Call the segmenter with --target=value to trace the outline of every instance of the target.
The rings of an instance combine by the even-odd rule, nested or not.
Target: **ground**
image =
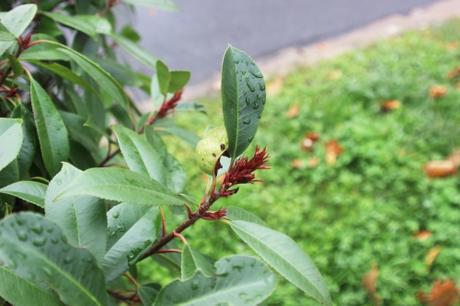
[[[267,147],[271,155],[271,169],[260,173],[261,184],[242,187],[237,195],[219,203],[218,207],[239,206],[256,213],[271,227],[288,234],[308,253],[324,276],[336,305],[374,305],[362,283],[363,276],[373,267],[378,272],[376,293],[384,305],[418,305],[417,292],[429,291],[434,281],[441,279],[451,279],[460,284],[460,181],[457,175],[431,180],[423,170],[427,162],[447,158],[460,144],[460,92],[456,79],[448,79],[448,73],[460,64],[460,21],[453,21],[438,28],[406,34],[293,73],[287,77],[268,81],[269,96],[262,122],[254,143]],[[216,258],[233,251],[251,253],[223,224],[203,221],[185,234],[191,245]],[[280,279],[279,287],[266,305],[314,305],[298,290]],[[191,170],[188,191],[199,199],[206,184],[194,163],[193,156],[184,146],[179,157]],[[177,121],[201,134],[209,122],[202,114],[177,114]],[[203,100],[214,126],[222,124],[219,98]],[[142,275],[157,281],[166,281],[156,265],[150,263]],[[308,150],[304,135],[315,132],[321,138]],[[438,99],[429,89],[438,84]],[[382,103],[397,100],[385,105],[388,111],[382,111]]]

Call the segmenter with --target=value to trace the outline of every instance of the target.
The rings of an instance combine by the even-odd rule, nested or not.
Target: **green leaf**
[[[123,203],[114,207],[107,213],[108,225],[108,242],[107,251],[104,257],[103,266],[108,281],[114,280],[129,268],[129,264],[135,262],[138,255],[153,243],[157,236],[157,225],[156,220],[158,219],[159,211],[157,207],[127,203]]]
[[[86,34],[90,36],[95,36],[98,34],[109,34],[111,31],[111,24],[105,19],[95,15],[67,15],[59,13],[42,12],[40,13],[50,18],[59,23],[77,30]]]
[[[232,160],[242,154],[252,141],[256,133],[259,120],[263,111],[266,97],[264,80],[260,71],[253,61],[247,54],[240,50],[229,46],[225,53],[224,58],[222,72],[222,82],[221,87],[223,107],[224,120],[229,142],[229,152]]]
[[[234,256],[220,259],[216,264],[216,276],[212,278],[207,278],[198,272],[193,278],[183,282],[175,281],[163,288],[156,300],[155,305],[161,306],[178,305],[196,306],[227,305],[243,305],[247,306],[260,304],[263,301],[273,292],[276,282],[274,274],[261,262],[254,257],[242,256]]]
[[[99,133],[93,129],[87,126],[84,119],[78,115],[68,112],[60,111],[61,115],[68,130],[70,134],[70,138],[75,141],[79,143],[88,150],[92,152],[97,152],[99,148],[99,141],[101,137]]]
[[[192,74],[188,71],[171,71],[171,78],[170,83],[168,88],[168,92],[173,93],[175,93],[183,89],[190,79],[191,75]]]
[[[43,88],[32,77],[30,80],[31,87],[30,87],[33,112],[41,151],[44,163],[46,168],[51,175],[55,175],[59,171],[62,161],[66,161],[68,159],[70,150],[67,130],[65,126],[62,118],[51,99]]]
[[[155,68],[155,64],[157,59],[152,56],[149,52],[134,42],[122,36],[115,34],[111,34],[111,37],[114,41],[116,43],[127,52],[130,54],[140,62],[150,68]]]
[[[156,63],[156,74],[158,81],[160,93],[164,96],[168,93],[169,86],[171,79],[171,74],[166,64],[160,60],[159,59]]]
[[[32,112],[23,104],[19,104],[14,108],[12,115],[13,118],[21,118],[23,122],[22,127],[24,139],[19,153],[17,157],[18,164],[19,168],[20,177],[27,177],[30,168],[35,158],[37,139],[34,121]]]
[[[67,188],[54,198],[54,202],[67,197],[87,195],[120,202],[126,202],[156,206],[165,205],[183,205],[184,199],[163,187],[161,184],[145,175],[139,174],[126,169],[113,167],[109,168],[94,168],[86,170],[71,183]]]
[[[121,86],[115,79],[96,63],[88,58],[70,48],[64,48],[60,51],[66,54],[74,61],[99,85],[101,90],[111,98],[115,101],[124,105],[128,105],[128,101],[124,92]],[[111,101],[109,104],[110,105],[114,104]]]
[[[2,280],[0,283],[0,296],[11,304],[18,306],[41,305],[54,306],[63,305],[55,293],[48,289],[43,288],[38,284],[20,277],[10,270],[0,265],[0,279]]]
[[[20,277],[45,288],[49,287],[56,291],[64,303],[68,305],[82,306],[95,305],[101,306],[107,304],[106,290],[103,272],[99,268],[94,258],[87,250],[75,248],[68,244],[59,227],[39,214],[29,213],[22,213],[9,216],[0,222],[0,241],[2,246],[0,250],[0,259],[5,267],[11,270]]]
[[[150,306],[153,305],[154,301],[160,290],[161,286],[154,284],[143,284],[139,289],[138,287],[137,293],[140,299],[141,299],[142,305],[146,306]]]
[[[328,291],[319,272],[311,260],[293,240],[287,236],[281,233],[255,223],[244,221],[234,220],[230,222],[231,227],[239,237],[255,251],[260,257],[285,278],[322,305],[332,305]]]
[[[192,249],[189,244],[185,244],[182,251],[181,256],[181,280],[184,281],[194,276],[197,271],[199,271],[205,276],[209,277],[213,276],[214,272],[214,268],[211,261],[203,255],[197,251]]]
[[[0,118],[0,144],[1,148],[0,155],[0,170],[4,169],[7,165],[11,163],[18,155],[22,146],[23,138],[22,119],[14,119]]]
[[[7,31],[17,38],[24,32],[34,18],[37,11],[37,6],[33,4],[27,4],[16,6],[15,8],[8,12],[0,14],[0,22]],[[14,41],[0,41],[0,56],[15,43],[15,39]]]
[[[35,65],[46,69],[50,71],[64,79],[67,80],[73,84],[79,85],[80,86],[84,89],[88,91],[94,91],[93,87],[83,78],[76,74],[71,70],[66,67],[56,63],[51,63],[47,64],[39,61],[29,60],[29,62]]]
[[[33,181],[20,181],[9,185],[0,189],[0,193],[8,194],[14,196],[31,203],[43,208],[44,206],[44,200],[47,187],[45,184]]]
[[[101,263],[105,254],[107,237],[107,225],[105,205],[102,201],[94,197],[84,196],[78,196],[66,198],[58,201],[51,201],[79,176],[82,174],[82,171],[65,162],[60,172],[50,181],[45,198],[45,214],[48,219],[56,223],[61,228],[68,240],[73,246],[87,249],[95,256],[99,263]]]
[[[0,43],[5,42],[13,42],[17,39],[16,38],[0,21]]]
[[[174,10],[177,8],[173,1],[169,0],[124,0],[125,3],[136,5],[140,5],[151,6],[165,10]]]
[[[250,222],[255,223],[262,225],[265,225],[264,221],[259,218],[259,217],[251,212],[250,212],[239,207],[232,206],[227,209],[227,213],[226,218],[233,221],[237,221],[237,220]]]

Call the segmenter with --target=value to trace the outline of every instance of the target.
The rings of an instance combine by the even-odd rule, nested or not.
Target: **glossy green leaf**
[[[12,271],[3,266],[0,265],[0,279],[2,280],[0,283],[0,296],[12,305],[20,306],[41,305],[54,306],[63,305],[56,294],[49,289],[43,288],[41,285],[28,280],[17,275]]]
[[[101,137],[99,133],[93,129],[87,126],[84,119],[78,115],[68,112],[60,111],[61,115],[68,130],[70,134],[70,138],[75,141],[79,143],[88,150],[92,152],[96,152],[99,148],[99,141]]]
[[[191,75],[192,74],[188,71],[171,71],[171,77],[170,82],[168,88],[168,92],[173,93],[175,93],[183,89],[190,79]]]
[[[156,74],[158,81],[160,93],[164,96],[168,93],[169,86],[171,79],[171,74],[166,64],[160,60],[159,59],[156,63]]]
[[[20,151],[23,141],[23,137],[22,120],[18,119],[0,118],[0,144],[1,148],[0,155],[0,170],[4,169],[7,165],[11,163],[18,155]]]
[[[40,13],[50,18],[59,23],[77,30],[86,34],[90,36],[95,36],[98,34],[109,34],[111,31],[111,26],[109,22],[105,19],[101,17],[94,15],[68,15],[60,13],[44,12]]]
[[[82,174],[82,171],[65,162],[60,172],[50,181],[45,198],[45,214],[48,219],[59,225],[69,242],[72,246],[88,249],[95,257],[100,264],[105,254],[107,237],[106,226],[107,228],[106,211],[105,206],[103,202],[97,198],[86,196],[78,196],[66,198],[56,201],[52,200],[59,194],[79,176]]]
[[[254,257],[242,256],[234,256],[220,259],[216,264],[216,277],[208,278],[199,273],[192,278],[184,282],[175,281],[163,288],[156,300],[155,305],[161,306],[178,305],[196,306],[233,305],[243,305],[247,306],[260,304],[263,301],[273,292],[276,282],[274,274],[261,262]]]
[[[109,101],[107,106],[111,106],[114,102],[124,105],[128,105],[128,101],[123,89],[119,83],[105,70],[98,64],[82,54],[66,46],[56,42],[50,41],[46,41],[43,45],[55,47],[54,53],[49,53],[51,61],[55,53],[56,53],[71,59],[99,85],[101,91],[114,101]],[[43,59],[43,57],[39,59]]]
[[[151,6],[162,9],[167,10],[174,10],[177,8],[173,1],[169,0],[124,0],[125,3],[136,5],[140,5]]]
[[[155,64],[157,60],[150,54],[151,53],[134,42],[124,37],[115,34],[111,34],[111,37],[114,41],[116,43],[127,52],[130,54],[140,62],[150,68],[155,68]]]
[[[15,107],[12,114],[12,117],[22,119],[23,140],[20,151],[17,157],[19,172],[21,177],[27,177],[30,168],[35,158],[37,139],[34,121],[32,112],[23,104],[20,104]]]
[[[205,276],[209,277],[213,276],[214,272],[214,268],[211,260],[207,258],[203,255],[197,251],[191,248],[189,244],[185,244],[182,250],[181,257],[181,280],[184,281],[194,276],[197,271],[201,272]]]
[[[145,130],[145,134],[147,139],[150,144],[156,151],[160,157],[163,164],[164,172],[161,182],[165,184],[169,189],[176,192],[180,192],[184,189],[186,182],[186,174],[178,160],[171,154],[167,150],[166,145],[163,141],[161,137],[155,132],[153,127],[147,127]]]
[[[148,175],[155,180],[159,182],[171,190],[178,192],[182,191],[185,184],[185,174],[177,160],[167,152],[164,144],[158,136],[152,134],[151,129],[147,129],[145,135],[140,135],[133,131],[121,126],[117,126],[113,129],[117,137],[120,148],[128,167],[132,170],[139,173]]]
[[[160,291],[161,286],[154,284],[143,284],[139,289],[138,287],[137,293],[141,301],[143,306],[149,306],[153,305],[154,302],[156,297]]]
[[[16,38],[0,21],[0,43],[5,42],[13,42],[17,39]]]
[[[113,167],[109,168],[93,168],[85,171],[79,176],[62,192],[54,198],[54,202],[68,197],[80,195],[80,196],[87,195],[120,202],[126,202],[156,206],[163,205],[181,205],[185,202],[183,198],[168,190],[156,181],[145,175],[139,174],[126,169],[120,168]]]
[[[266,96],[263,76],[258,68],[253,61],[247,54],[240,50],[230,46],[225,53],[224,58],[222,72],[222,81],[221,86],[224,120],[229,142],[229,153],[232,160],[242,154],[252,141],[256,133],[259,121],[264,108]]]
[[[107,251],[104,257],[103,266],[108,281],[114,280],[123,273],[128,270],[130,262],[135,262],[136,257],[149,246],[153,243],[157,236],[157,221],[160,210],[156,207],[127,203],[123,203],[114,207],[107,213],[108,225],[108,242]]]
[[[87,250],[75,248],[68,244],[59,227],[39,214],[29,213],[21,213],[9,216],[0,222],[0,259],[5,267],[11,270],[20,277],[41,286],[51,288],[57,292],[61,300],[67,305],[84,306],[94,305],[101,306],[107,304],[106,290],[103,272],[98,266],[95,259]]]
[[[75,84],[80,86],[84,89],[90,91],[94,91],[94,90],[88,82],[83,78],[76,74],[71,70],[64,66],[57,63],[49,63],[49,64],[38,61],[31,60],[29,62],[35,65],[46,69],[50,71],[64,79],[67,80],[73,84]]]
[[[32,181],[19,181],[4,187],[0,189],[0,193],[8,194],[14,196],[31,203],[43,208],[44,206],[44,201],[47,185],[38,182]]]
[[[33,4],[27,4],[16,6],[15,8],[8,12],[0,14],[0,22],[3,26],[6,29],[14,36],[17,38],[24,32],[34,18],[37,11],[37,6]],[[13,41],[0,41],[0,56],[15,43],[14,39]]]
[[[227,209],[227,213],[226,218],[233,221],[237,221],[237,220],[250,222],[255,223],[262,225],[265,225],[264,221],[259,218],[258,216],[253,213],[243,209],[239,207],[232,206]]]
[[[247,244],[265,261],[274,269],[284,277],[312,298],[322,305],[332,305],[328,291],[319,272],[311,260],[293,240],[286,235],[268,228],[262,225],[245,221],[238,220],[234,220],[230,222],[231,227],[240,238]]]
[[[31,78],[30,83],[32,106],[37,132],[41,151],[44,163],[46,168],[51,175],[55,175],[59,170],[61,166],[61,162],[68,159],[70,150],[67,130],[65,126],[62,118],[51,99],[38,82]]]

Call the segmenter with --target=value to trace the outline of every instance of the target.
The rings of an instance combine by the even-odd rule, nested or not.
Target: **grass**
[[[255,144],[267,145],[271,154],[271,170],[260,173],[263,184],[243,187],[237,195],[219,203],[220,207],[239,206],[256,213],[271,227],[286,233],[296,240],[315,262],[325,278],[336,305],[373,305],[361,282],[374,263],[379,269],[377,292],[384,305],[417,305],[417,291],[428,291],[436,279],[452,279],[460,284],[460,181],[458,176],[435,180],[427,178],[422,167],[430,160],[444,158],[460,145],[460,90],[446,76],[450,70],[460,65],[460,47],[455,46],[460,40],[460,21],[452,21],[440,27],[405,34],[295,72],[284,79],[281,91],[269,97]],[[224,225],[210,222],[201,222],[186,234],[192,246],[215,258],[233,252],[252,253]],[[209,119],[199,114],[178,115],[176,120],[200,134],[209,124],[220,125],[222,121],[217,98],[203,101],[211,115]],[[300,291],[280,279],[279,286],[266,305],[314,305]],[[190,171],[189,191],[199,198],[206,184],[194,165],[193,154],[187,152],[178,156]],[[335,139],[344,149],[334,165],[325,162],[324,142]],[[311,153],[300,150],[300,144],[305,134],[313,130],[322,137]],[[447,94],[439,99],[432,99],[428,93],[431,85],[442,84],[448,88]],[[399,99],[402,107],[391,112],[381,113],[381,101]],[[424,262],[427,252],[439,245],[441,250],[431,267]],[[287,110],[297,104],[301,110],[296,118],[287,118]],[[415,239],[414,235],[423,230],[431,232],[432,236],[425,240]],[[321,161],[314,167],[305,166],[312,157]],[[158,279],[157,266],[152,265],[147,270]],[[297,169],[292,166],[293,160],[300,160],[304,165]]]

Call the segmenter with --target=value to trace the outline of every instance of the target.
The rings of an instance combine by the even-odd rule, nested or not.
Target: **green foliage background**
[[[267,108],[254,144],[267,145],[271,155],[272,170],[263,172],[260,177],[264,182],[252,188],[242,187],[238,196],[218,204],[222,206],[238,205],[256,213],[270,226],[288,234],[308,252],[325,278],[336,305],[368,305],[372,304],[361,284],[362,278],[375,262],[380,270],[377,289],[384,305],[417,305],[416,293],[420,290],[429,290],[434,280],[450,278],[460,283],[460,198],[458,176],[437,180],[428,180],[423,171],[424,163],[434,159],[443,159],[460,145],[460,91],[454,82],[447,80],[447,73],[460,64],[460,47],[452,48],[460,39],[460,21],[453,21],[438,28],[406,34],[380,42],[375,45],[296,72],[285,79],[283,90],[274,96],[268,96]],[[185,235],[202,236],[206,239],[194,239],[192,245],[200,248],[206,254],[216,258],[230,250],[234,252],[251,252],[225,228],[202,222]],[[282,282],[267,305],[310,305],[310,301],[297,289]],[[345,149],[335,166],[328,166],[324,160],[324,142],[336,138]],[[201,114],[177,115],[180,123],[197,131],[208,125],[208,119]],[[312,154],[300,150],[300,142],[305,133],[311,131],[318,132],[322,137]],[[291,162],[295,159],[306,160],[314,156],[320,157],[321,161],[317,168],[292,169]],[[434,100],[428,96],[429,86],[442,83],[448,87],[448,94],[440,100]],[[385,114],[380,111],[380,102],[389,99],[399,99],[403,104],[399,110]],[[156,264],[148,263],[143,272],[144,277],[167,281]],[[197,196],[202,194],[201,174],[192,170],[189,188]],[[427,252],[436,245],[442,246],[441,253],[430,270],[424,262]],[[214,115],[219,106],[217,99],[208,99],[205,103],[216,125],[221,125],[222,119]],[[302,106],[298,118],[288,120],[286,113],[289,107],[295,104]],[[432,237],[422,242],[412,237],[421,229],[433,232]],[[195,160],[188,154],[179,154],[178,158],[191,164]],[[343,77],[331,81],[331,71],[340,71]]]

